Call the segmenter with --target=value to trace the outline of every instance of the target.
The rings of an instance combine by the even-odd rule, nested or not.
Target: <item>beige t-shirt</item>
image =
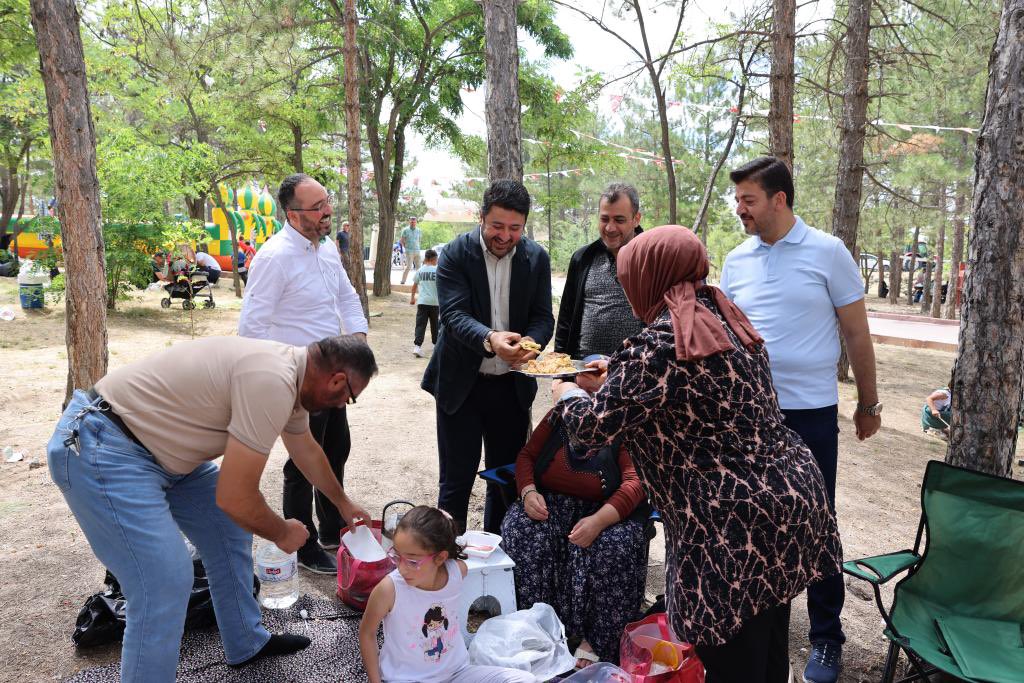
[[[308,414],[298,401],[307,360],[307,349],[270,341],[235,337],[214,337],[176,344],[168,349],[110,373],[97,382],[95,388],[165,469],[176,474],[187,474],[200,464],[222,456],[229,434],[245,445],[263,454],[268,454],[281,432],[302,433],[308,429]]]

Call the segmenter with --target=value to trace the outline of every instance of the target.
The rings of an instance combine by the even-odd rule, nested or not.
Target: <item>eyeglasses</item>
[[[352,405],[356,404],[357,397],[353,391],[351,384],[347,376],[346,377],[346,384],[348,389],[349,397],[346,404]]]
[[[322,201],[310,208],[290,208],[286,211],[306,212],[323,213],[327,209],[329,205],[327,201]]]
[[[433,553],[417,560],[410,559],[402,556],[392,547],[386,552],[386,556],[394,562],[396,566],[398,566],[403,563],[410,567],[411,569],[416,570],[425,562],[428,560],[432,560],[438,553]]]

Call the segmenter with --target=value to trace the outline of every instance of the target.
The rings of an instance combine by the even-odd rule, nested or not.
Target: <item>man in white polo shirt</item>
[[[858,438],[864,440],[878,431],[881,421],[876,383],[875,362],[864,302],[863,283],[856,263],[841,240],[809,226],[793,213],[794,184],[788,167],[775,157],[760,157],[729,174],[736,187],[737,214],[751,237],[726,256],[719,287],[740,307],[766,341],[775,391],[788,427],[800,435],[818,461],[834,508],[838,447],[838,411],[837,364],[840,354],[840,330],[844,336],[857,387],[858,403],[853,419]],[[808,587],[808,606],[812,652],[804,673],[805,683],[833,683],[838,680],[844,636],[840,620],[845,594],[841,574]]]
[[[329,237],[332,229],[332,208],[327,192],[319,182],[304,174],[294,174],[283,180],[277,197],[288,218],[282,230],[272,236],[257,253],[250,267],[238,329],[240,336],[272,340],[301,347],[325,337],[351,333],[365,341],[368,326],[359,298],[342,265],[337,248]],[[340,532],[351,520],[346,520],[323,492],[316,491],[290,459],[284,466],[283,515],[303,522],[309,532],[309,540],[298,552],[298,563],[312,572],[336,574],[336,561],[328,551],[338,548]],[[310,414],[310,430],[324,451],[339,482],[343,484],[345,464],[350,452],[351,442],[345,406]],[[320,531],[313,524],[312,510],[315,505]]]

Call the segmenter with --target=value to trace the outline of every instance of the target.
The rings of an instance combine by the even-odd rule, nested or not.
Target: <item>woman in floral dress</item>
[[[676,636],[695,645],[708,673],[707,683],[771,683],[787,681],[789,602],[809,584],[839,572],[842,552],[834,515],[830,510],[822,476],[812,456],[796,434],[785,427],[776,400],[763,341],[744,314],[716,288],[702,284],[709,271],[705,248],[691,231],[679,226],[663,226],[636,237],[618,253],[618,275],[635,314],[649,326],[625,342],[599,378],[579,380],[593,395],[571,382],[554,382],[553,392],[570,438],[582,447],[595,448],[619,439],[631,454],[652,505],[661,512],[666,532],[667,608]]]

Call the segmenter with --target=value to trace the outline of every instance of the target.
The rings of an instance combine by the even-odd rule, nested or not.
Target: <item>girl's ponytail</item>
[[[434,553],[446,551],[450,560],[465,559],[464,546],[460,546],[457,542],[457,527],[455,521],[448,513],[433,507],[425,506],[417,506],[403,515],[398,524],[396,531],[404,531],[414,534],[427,551]]]

